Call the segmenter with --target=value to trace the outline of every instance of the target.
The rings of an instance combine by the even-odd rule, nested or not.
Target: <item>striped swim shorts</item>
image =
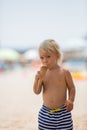
[[[71,112],[69,112],[67,111],[65,106],[64,105],[56,109],[51,109],[47,107],[44,105],[43,104],[39,112],[38,117],[38,130],[73,130],[73,124]]]

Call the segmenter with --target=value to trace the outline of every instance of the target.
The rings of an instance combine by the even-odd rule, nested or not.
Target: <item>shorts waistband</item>
[[[48,111],[49,114],[51,114],[59,112],[66,109],[67,108],[63,105],[59,107],[53,109],[46,107],[48,106],[43,105],[43,108]]]

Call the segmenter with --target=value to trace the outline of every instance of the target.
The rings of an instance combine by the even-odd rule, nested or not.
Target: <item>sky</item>
[[[73,39],[82,39],[86,34],[87,36],[87,0],[0,0],[0,46],[3,47],[13,47],[22,48],[38,46],[43,40],[48,39],[54,39],[58,42],[60,46],[71,46],[73,45],[72,41],[70,44],[69,40],[70,41]],[[83,43],[80,44],[84,44],[84,41]]]

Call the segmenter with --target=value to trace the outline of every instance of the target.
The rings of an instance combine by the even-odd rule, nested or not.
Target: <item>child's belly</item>
[[[49,94],[43,94],[43,102],[47,107],[52,108],[56,108],[61,106],[65,104],[66,98],[66,94],[53,94],[55,95]]]

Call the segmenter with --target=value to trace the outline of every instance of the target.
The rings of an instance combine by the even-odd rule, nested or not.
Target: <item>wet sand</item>
[[[0,130],[37,130],[37,117],[38,111],[42,104],[42,101],[41,94],[37,96],[37,95],[34,94],[32,89],[35,72],[35,70],[29,69],[25,69],[23,70],[9,71],[2,74],[0,74]],[[72,112],[74,125],[74,130],[87,130],[87,100],[86,102],[87,96],[87,81],[85,80],[74,80],[76,88],[76,98],[75,102],[74,109]]]

